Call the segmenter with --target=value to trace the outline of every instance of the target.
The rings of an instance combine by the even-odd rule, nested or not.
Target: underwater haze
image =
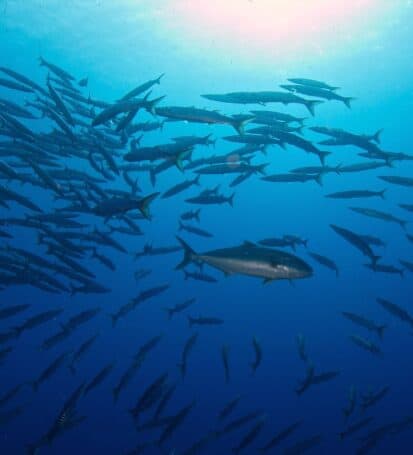
[[[152,0],[0,0],[0,454],[213,454],[411,454],[413,439],[412,350],[413,344],[413,144],[411,132],[413,101],[413,2],[409,0]]]

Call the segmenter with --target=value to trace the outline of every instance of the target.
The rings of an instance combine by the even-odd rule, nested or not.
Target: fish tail
[[[315,114],[315,105],[316,107],[319,103],[320,104],[324,102],[320,100],[307,100],[305,103],[305,105],[312,116],[316,115]]]
[[[323,186],[323,180],[324,174],[322,173],[318,173],[314,178],[318,185]]]
[[[201,209],[197,209],[195,212],[195,217],[198,223],[199,221],[200,223],[200,213]]]
[[[160,84],[161,79],[162,79],[165,74],[166,73],[162,73],[156,80],[156,83],[159,84]]]
[[[155,193],[153,193],[141,199],[139,205],[139,209],[144,217],[148,219],[150,219],[149,205],[159,194],[159,192]]]
[[[183,230],[184,228],[184,226],[181,220],[177,221],[179,222],[179,231]]]
[[[347,108],[351,109],[351,102],[357,99],[353,97],[343,97],[342,101],[343,101]]]
[[[156,107],[163,98],[165,98],[165,96],[161,96],[152,100],[146,100],[146,110],[153,115],[157,114],[156,113]]]
[[[173,312],[171,309],[167,308],[161,308],[167,313],[168,319],[169,321],[172,318]]]
[[[381,191],[379,191],[379,196],[383,199],[385,199],[385,194],[387,190],[388,189],[384,189]]]
[[[239,135],[243,135],[245,132],[245,125],[251,121],[253,119],[236,120],[234,119],[231,123],[231,124],[237,132]]]
[[[383,129],[379,129],[377,132],[372,135],[371,140],[372,140],[379,144],[381,143],[381,134],[383,131]]]
[[[182,161],[185,156],[187,152],[186,149],[185,151],[178,153],[175,157],[175,165],[178,169],[179,171],[183,172],[183,163]]]
[[[189,274],[185,269],[184,271],[184,279],[187,280],[189,279]]]
[[[189,327],[192,327],[193,323],[194,325],[194,320],[191,316],[187,316]]]
[[[180,243],[184,250],[184,255],[183,259],[175,268],[176,270],[181,269],[183,268],[194,260],[197,256],[196,252],[181,238],[178,236],[176,236],[177,239],[179,243]]]
[[[329,154],[330,156],[331,152],[325,151],[319,151],[317,154],[319,158],[322,165],[326,164],[325,163],[325,159]]]
[[[260,165],[259,165],[257,169],[260,174],[265,175],[266,175],[265,169],[268,165],[270,163],[265,163]]]
[[[235,194],[235,192],[229,197],[227,202],[229,203],[232,208],[233,206],[233,201]]]
[[[200,185],[200,181],[199,183],[200,178],[200,174],[198,174],[194,181],[194,184],[198,186]]]

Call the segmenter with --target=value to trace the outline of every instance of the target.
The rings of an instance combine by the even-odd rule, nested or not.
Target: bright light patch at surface
[[[225,47],[229,46],[244,53],[256,50],[271,50],[275,53],[283,53],[299,48],[318,47],[326,43],[326,39],[331,38],[335,41],[339,38],[346,40],[353,31],[365,27],[364,32],[368,33],[366,21],[375,16],[384,0],[187,0],[173,3],[176,13],[175,20],[179,22],[182,27],[190,33],[190,39],[209,40],[217,46]]]

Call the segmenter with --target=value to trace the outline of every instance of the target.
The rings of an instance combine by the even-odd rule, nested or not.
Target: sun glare
[[[297,47],[317,46],[330,37],[334,40],[345,38],[355,30],[361,30],[379,7],[383,0],[182,0],[174,3],[174,19],[183,30],[190,34],[191,39],[207,41],[221,47],[234,46],[243,51],[264,50],[272,49],[274,51],[285,52]]]

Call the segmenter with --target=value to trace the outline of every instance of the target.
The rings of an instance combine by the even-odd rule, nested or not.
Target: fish
[[[340,173],[362,172],[365,171],[372,170],[384,167],[386,166],[386,163],[376,161],[376,162],[372,161],[370,162],[363,162],[346,165],[340,166]]]
[[[183,379],[185,377],[187,368],[187,363],[188,357],[190,353],[193,349],[197,341],[198,337],[198,333],[195,332],[195,333],[190,336],[186,342],[181,356],[181,361],[178,365]]]
[[[256,410],[248,413],[231,421],[224,426],[221,430],[216,430],[216,435],[218,438],[230,433],[238,429],[252,421],[265,416],[261,410]]]
[[[313,252],[309,252],[308,254],[319,263],[332,270],[335,271],[337,278],[339,275],[339,271],[338,267],[335,263],[335,262],[325,256]]]
[[[413,326],[413,318],[405,309],[398,305],[391,302],[391,301],[382,298],[378,298],[377,297],[376,302],[381,306],[388,312],[399,319]]]
[[[413,212],[413,204],[399,204],[399,208],[400,207],[407,211],[412,212]]]
[[[364,190],[348,190],[350,191],[345,191],[341,192],[331,193],[325,196],[325,197],[329,198],[338,199],[343,199],[362,198],[379,197],[384,200],[385,191],[387,190],[376,191]]]
[[[302,425],[302,421],[300,420],[301,421],[297,421],[278,432],[269,440],[267,444],[263,446],[259,449],[261,453],[264,453],[272,449],[277,446],[286,439],[292,434]]]
[[[25,330],[33,329],[50,321],[51,320],[55,320],[59,315],[63,313],[64,308],[58,308],[50,310],[39,313],[36,315],[26,319],[23,323],[12,328],[16,332],[17,336],[20,336],[22,332],[27,331]]]
[[[184,191],[194,185],[200,186],[199,185],[199,180],[200,176],[199,175],[192,180],[188,180],[173,186],[168,190],[162,194],[161,198],[163,199],[171,197]]]
[[[196,209],[198,210],[193,210],[182,213],[180,216],[181,219],[187,221],[194,219],[199,223],[200,221],[200,213],[201,209]]]
[[[275,174],[262,177],[261,176],[261,180],[269,182],[280,183],[305,183],[309,181],[314,181],[320,185],[322,185],[322,181],[320,175],[308,174]]]
[[[365,264],[365,266],[369,268],[375,272],[378,272],[392,274],[399,274],[402,278],[404,275],[404,270],[396,267],[392,265],[384,264],[371,264]]]
[[[156,107],[155,110],[156,115],[170,119],[181,120],[194,123],[217,124],[231,125],[236,130],[238,134],[243,134],[245,125],[254,118],[251,116],[236,118],[218,113],[220,112],[190,107],[169,106],[167,107]]]
[[[200,96],[209,100],[234,104],[256,104],[265,105],[268,103],[280,103],[285,105],[292,104],[301,104],[305,106],[313,117],[315,114],[315,106],[324,102],[320,100],[308,100],[290,93],[278,91],[262,91],[260,92],[235,92],[223,94],[205,94]]]
[[[45,60],[43,57],[39,57],[39,62],[40,66],[44,66],[50,71],[60,78],[61,79],[65,81],[74,81],[75,79],[72,75],[65,70],[54,64]]]
[[[233,448],[232,451],[234,454],[238,454],[242,451],[248,447],[253,443],[260,433],[262,429],[265,424],[265,420],[266,419],[262,418],[248,431],[240,442],[239,445]]]
[[[194,325],[208,326],[209,325],[221,325],[225,322],[222,319],[214,317],[201,317],[203,316],[196,317],[188,316],[187,319],[188,319],[189,327],[191,327]]]
[[[38,378],[31,382],[32,387],[35,392],[37,391],[39,386],[57,372],[57,371],[63,364],[67,359],[69,355],[69,352],[65,352],[60,355],[49,364],[41,373]]]
[[[230,380],[229,360],[229,348],[227,345],[223,345],[221,349],[221,356],[223,364],[225,376],[225,383],[228,384]]]
[[[185,270],[184,271],[184,279],[186,280],[190,279],[198,281],[201,281],[209,283],[215,283],[219,281],[214,277],[204,273],[193,271],[193,272]]]
[[[341,432],[340,431],[339,436],[341,440],[346,438],[350,436],[359,431],[367,426],[372,422],[373,418],[374,417],[368,417],[363,419],[362,419],[353,424],[349,426]]]
[[[185,198],[185,202],[193,204],[211,205],[212,204],[221,204],[228,203],[233,208],[233,202],[235,194],[233,192],[230,196],[226,196],[217,194],[208,194],[202,193],[197,196],[186,199]]]
[[[356,99],[353,97],[344,97],[338,94],[331,90],[313,86],[308,85],[288,84],[284,84],[279,86],[293,93],[298,93],[303,95],[312,96],[328,100],[335,100],[340,101],[344,103],[346,107],[351,108],[351,102]]]
[[[361,337],[357,335],[350,335],[349,338],[354,344],[367,351],[373,354],[378,356],[382,356],[383,354],[380,348],[372,342],[371,341]]]
[[[343,414],[346,419],[351,415],[352,415],[355,410],[356,406],[357,396],[357,391],[355,387],[356,386],[351,386],[349,391],[348,400],[348,406],[344,408],[343,409]]]
[[[332,86],[324,82],[312,79],[304,78],[289,78],[288,81],[293,83],[295,84],[323,89],[327,90],[334,91],[338,90],[341,87],[333,86]]]
[[[155,411],[154,416],[155,419],[159,419],[160,416],[163,412],[165,408],[175,392],[177,386],[176,384],[172,384],[171,386],[167,388]]]
[[[89,392],[103,382],[113,369],[114,367],[114,363],[110,363],[102,368],[90,382],[85,386],[84,391],[84,395],[88,394]]]
[[[237,395],[236,397],[227,402],[219,412],[218,414],[218,418],[219,420],[223,420],[227,418],[234,411],[242,397],[242,395]]]
[[[20,305],[15,305],[4,308],[0,307],[0,320],[2,319],[6,319],[14,316],[28,309],[32,305],[28,304],[18,304]]]
[[[346,241],[350,243],[371,260],[371,263],[374,264],[380,259],[380,256],[375,255],[370,246],[368,242],[361,236],[348,229],[332,224],[329,225],[335,232],[346,240]]]
[[[298,334],[296,338],[298,351],[299,356],[302,361],[307,362],[308,360],[308,356],[306,350],[305,339],[303,335],[302,334]]]
[[[0,85],[7,88],[18,91],[28,93],[32,93],[33,89],[32,88],[13,81],[8,79],[0,78]]]
[[[250,112],[255,116],[253,120],[254,123],[263,118],[273,122],[281,122],[290,123],[294,122],[298,123],[302,125],[307,118],[301,117],[297,117],[290,114],[273,111],[251,110]]]
[[[195,170],[195,173],[205,175],[218,175],[236,173],[265,174],[265,169],[268,165],[268,163],[264,163],[259,165],[251,165],[241,162],[228,162],[230,163],[218,164],[214,164],[200,168]],[[246,138],[245,134],[242,138]]]
[[[374,209],[367,208],[361,207],[350,207],[350,210],[354,211],[354,212],[362,214],[369,217],[380,219],[384,221],[390,222],[394,222],[398,224],[404,229],[405,229],[407,222],[407,221],[396,217],[393,215],[389,213]]]
[[[149,204],[161,193],[157,192],[158,193],[153,193],[143,198],[130,198],[126,199],[118,197],[115,197],[101,201],[100,203],[93,208],[92,212],[97,215],[101,216],[107,219],[111,217],[126,213],[131,210],[136,209],[140,211],[145,218],[150,219]]]
[[[192,233],[199,236],[207,238],[209,238],[213,237],[213,234],[207,231],[202,229],[195,226],[192,226],[188,224],[185,224],[180,221],[179,222],[179,231],[184,230],[187,232]]]
[[[376,404],[380,401],[387,395],[390,390],[390,386],[386,386],[382,388],[382,389],[375,393],[371,393],[362,396],[362,402],[360,406],[361,406],[362,412],[363,412],[368,408]]]
[[[140,397],[137,402],[134,408],[130,409],[129,412],[135,421],[136,421],[141,413],[151,408],[161,397],[161,393],[166,381],[168,377],[168,373],[164,373],[158,377],[145,389]]]
[[[165,427],[158,440],[158,446],[161,446],[169,439],[179,426],[181,426],[184,421],[195,406],[195,401],[192,402],[185,406],[180,409],[173,417],[170,423]]]
[[[195,297],[193,297],[175,305],[174,307],[168,308],[164,308],[168,315],[168,319],[172,319],[173,315],[181,312],[187,309],[197,302]]]
[[[253,362],[251,362],[250,367],[251,365],[252,373],[254,374],[261,363],[262,361],[262,349],[257,339],[254,336],[253,341],[253,345],[254,353],[255,357]]]
[[[21,384],[17,384],[17,385],[13,387],[6,392],[1,396],[0,397],[0,407],[2,407],[15,397],[22,388],[24,386]],[[1,421],[1,417],[0,419]]]
[[[277,250],[258,247],[254,244],[247,242],[239,246],[214,250],[198,254],[184,241],[177,236],[177,239],[184,249],[184,259],[177,265],[176,269],[182,269],[191,262],[200,263],[205,263],[224,272],[227,275],[238,273],[244,275],[248,275],[263,278],[265,282],[276,280],[285,279],[289,280],[310,277],[312,274],[312,269],[303,261],[297,257],[288,253]]]
[[[406,187],[413,187],[413,178],[408,177],[396,176],[379,176],[380,179],[386,182]]]
[[[378,325],[372,321],[364,317],[354,313],[350,312],[342,312],[342,314],[345,318],[358,325],[365,328],[370,331],[375,332],[381,340],[383,338],[384,330],[388,327],[385,325]]]
[[[85,340],[73,354],[69,366],[69,368],[72,374],[75,374],[76,372],[75,366],[84,355],[90,350],[92,346],[95,342],[99,335],[99,333],[97,333]]]
[[[138,86],[132,90],[122,97],[119,101],[126,101],[139,95],[150,89],[155,85],[159,85],[164,75],[164,73],[152,80],[150,80]]]
[[[285,449],[284,448],[283,455],[300,455],[305,452],[321,444],[323,438],[321,434],[317,434],[317,435],[304,439]]]

